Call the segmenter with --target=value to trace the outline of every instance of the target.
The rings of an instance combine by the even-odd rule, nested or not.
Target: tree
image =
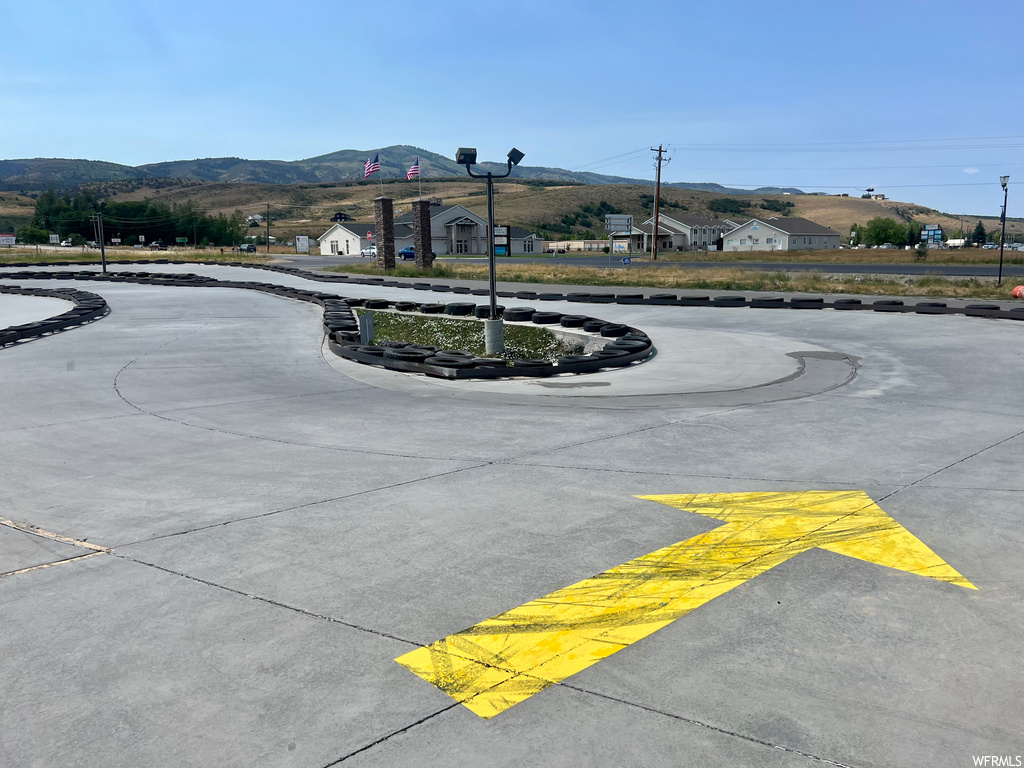
[[[980,245],[986,242],[986,231],[981,221],[979,220],[974,230],[971,241],[977,245]]]
[[[857,223],[851,224],[850,233],[850,245],[855,246],[860,244],[862,240],[861,226]]]
[[[868,245],[873,246],[886,243],[903,244],[906,239],[906,228],[901,223],[889,218],[879,217],[868,221],[861,231],[861,240]]]

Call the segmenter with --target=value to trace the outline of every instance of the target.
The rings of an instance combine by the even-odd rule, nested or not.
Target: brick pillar
[[[430,213],[430,201],[419,200],[413,203],[413,239],[415,251],[415,262],[418,269],[430,269],[433,261],[432,250],[432,243]]]
[[[380,272],[395,269],[395,252],[393,200],[382,196],[374,199],[377,248],[377,267]]]

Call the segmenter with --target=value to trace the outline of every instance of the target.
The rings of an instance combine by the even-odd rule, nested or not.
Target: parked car
[[[160,240],[157,240],[150,243],[149,246],[150,250],[168,250],[168,246]]]
[[[400,257],[402,261],[407,260],[415,260],[415,250],[413,246],[409,246],[400,250],[396,255],[396,257]],[[436,254],[432,252],[431,256],[436,259]]]
[[[366,248],[363,248],[360,252],[361,257],[377,257],[377,250],[375,245],[371,245]]]
[[[256,245],[251,243],[246,243],[248,244],[243,244],[238,247],[239,252],[244,253],[256,253],[257,251]]]
[[[65,240],[60,242],[60,247],[72,247],[72,242],[69,240]]]
[[[86,246],[93,249],[101,247],[100,246],[100,244],[96,241],[87,241]]]
[[[990,250],[999,248],[998,244],[994,243],[987,243],[982,246],[983,249]]]

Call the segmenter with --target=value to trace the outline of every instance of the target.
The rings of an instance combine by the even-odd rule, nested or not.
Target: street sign
[[[497,236],[508,236],[508,226],[494,226],[494,234],[497,238]]]
[[[508,245],[508,237],[504,235],[495,235],[494,240],[495,244]]]
[[[111,242],[113,245],[117,245],[121,244],[121,238],[118,238],[114,237],[116,238],[111,238]]]
[[[187,237],[177,237],[176,240],[176,244],[180,245],[184,245],[188,243],[188,241]]]
[[[15,234],[0,234],[0,246],[11,246],[15,245]]]
[[[611,214],[607,214],[605,218],[605,223],[606,231],[610,232],[618,232],[631,233],[633,226],[633,218],[631,215]]]
[[[627,266],[631,264],[631,258],[629,257],[623,257],[621,260],[623,266]]]
[[[49,237],[49,243],[52,244],[59,244],[60,240],[59,235],[55,234],[50,234]]]
[[[139,235],[138,238],[140,244],[144,244],[145,242],[145,236],[143,235]]]
[[[309,253],[309,236],[295,236],[295,247],[296,253]]]
[[[977,588],[884,511],[862,490],[638,496],[642,499],[723,521],[724,525],[656,551],[532,601],[397,658],[397,662],[483,718],[489,718],[597,663],[762,573],[806,551],[816,548],[970,589]]]

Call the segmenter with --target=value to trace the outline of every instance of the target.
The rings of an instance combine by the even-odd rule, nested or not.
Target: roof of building
[[[767,220],[758,220],[791,235],[797,234],[802,235],[838,235],[839,233],[830,228],[802,218],[784,218],[772,217]]]
[[[534,233],[529,230],[522,227],[515,226],[511,226],[509,230],[510,237],[515,238],[526,238],[532,236]]]
[[[430,205],[430,218],[433,219],[444,214],[453,209],[458,208],[469,213],[473,213],[463,206],[457,204],[455,205],[443,205],[439,206],[435,205]],[[414,211],[411,210],[395,218],[395,223],[405,223],[412,224]]]

